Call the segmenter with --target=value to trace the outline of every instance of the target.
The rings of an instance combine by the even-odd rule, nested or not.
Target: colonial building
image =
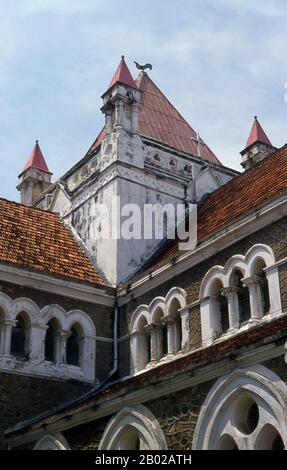
[[[104,127],[84,157],[55,182],[37,142],[19,177],[20,204],[0,199],[0,333],[1,444],[3,448],[40,450],[97,449],[284,449],[287,445],[287,366],[285,362],[287,327],[287,145],[279,149],[273,146],[256,117],[245,148],[241,151],[242,173],[223,166],[215,154],[168,100],[143,69],[134,80],[123,57],[103,97]],[[167,235],[168,218],[164,219],[163,237],[145,237],[141,229],[140,236],[127,239],[118,233],[117,218],[130,215],[124,211],[129,203],[143,211],[146,205],[197,207],[197,244],[192,250],[181,251],[177,239],[171,241]],[[117,215],[110,224],[109,213]]]

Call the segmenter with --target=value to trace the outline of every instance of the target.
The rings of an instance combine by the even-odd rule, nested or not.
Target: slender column
[[[243,284],[249,289],[250,302],[251,314],[251,320],[258,320],[262,317],[263,313],[261,296],[260,283],[260,279],[258,276],[254,275],[247,278],[242,279]]]
[[[174,318],[171,316],[166,316],[161,319],[161,321],[162,323],[167,325],[167,343],[168,355],[170,355],[174,354]]]
[[[222,289],[222,293],[226,296],[228,302],[229,318],[229,322],[230,330],[235,330],[239,328],[240,319],[239,318],[239,311],[238,296],[237,294],[239,289],[236,287],[231,286]]]
[[[1,351],[3,355],[3,356],[10,357],[11,355],[11,343],[12,331],[14,325],[15,327],[16,323],[17,322],[9,319],[5,319],[2,324],[1,341]]]
[[[138,130],[138,115],[139,117],[138,103],[133,103],[132,106],[131,117],[132,115],[131,122],[131,128],[132,132],[137,132]]]
[[[159,338],[158,331],[159,325],[156,323],[152,323],[154,324],[147,325],[146,330],[150,335],[150,363],[154,363],[158,361],[159,352],[158,351],[158,342]]]
[[[57,365],[66,364],[66,345],[68,337],[71,335],[71,332],[63,330],[62,329],[58,335],[59,342],[58,340],[58,344],[59,344],[58,350],[58,354],[56,358],[56,361]]]

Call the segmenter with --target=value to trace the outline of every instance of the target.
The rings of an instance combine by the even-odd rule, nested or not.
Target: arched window
[[[67,340],[66,351],[66,360],[67,364],[76,366],[80,367],[81,351],[82,334],[81,327],[77,324],[71,327],[70,333],[71,333]]]
[[[173,352],[176,353],[182,350],[182,324],[181,317],[179,311],[181,307],[179,302],[177,299],[173,299],[170,306],[168,314],[172,317],[174,321],[173,324]]]
[[[11,346],[11,354],[15,356],[18,360],[29,360],[29,342],[30,324],[30,320],[25,312],[21,312],[16,319],[16,324],[12,327]]]
[[[163,450],[167,449],[167,446],[164,435],[158,422],[148,409],[141,405],[132,408],[128,407],[123,409],[116,415],[111,418],[106,428],[99,446],[99,450]]]
[[[264,268],[266,268],[266,265],[264,261],[260,258],[256,261],[254,268],[254,274],[258,277],[259,285],[260,298],[259,301],[261,304],[262,314],[264,315],[270,312],[270,304],[269,287],[268,282]]]
[[[239,316],[239,320],[240,324],[247,322],[250,319],[251,315],[250,300],[249,291],[248,287],[244,286],[242,280],[244,276],[240,270],[236,270],[233,272],[232,279],[232,285],[236,287],[238,289],[237,294],[238,298]]]
[[[45,340],[45,360],[54,363],[58,362],[57,361],[57,337],[58,339],[57,332],[59,331],[59,327],[57,322],[54,318],[48,322],[47,326],[48,326],[46,333]]]
[[[211,388],[201,409],[194,434],[193,450],[258,450],[282,450],[286,447],[287,435],[287,426],[285,417],[286,403],[286,384],[274,373],[261,365],[257,365],[244,369],[237,369],[227,376],[221,377]]]

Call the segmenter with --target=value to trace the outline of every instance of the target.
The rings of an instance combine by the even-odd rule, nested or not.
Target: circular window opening
[[[220,440],[217,449],[220,450],[238,450],[238,447],[236,443],[232,437],[226,434],[227,435],[223,435]]]
[[[234,416],[235,425],[241,433],[248,435],[254,432],[257,427],[259,420],[259,409],[257,404],[252,398],[248,397],[240,398],[235,405],[235,409]]]

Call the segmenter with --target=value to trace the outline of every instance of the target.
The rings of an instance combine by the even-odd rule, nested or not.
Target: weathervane
[[[148,63],[144,65],[141,65],[135,61],[134,62],[137,68],[138,69],[144,72],[147,69],[152,70],[152,64]]]

